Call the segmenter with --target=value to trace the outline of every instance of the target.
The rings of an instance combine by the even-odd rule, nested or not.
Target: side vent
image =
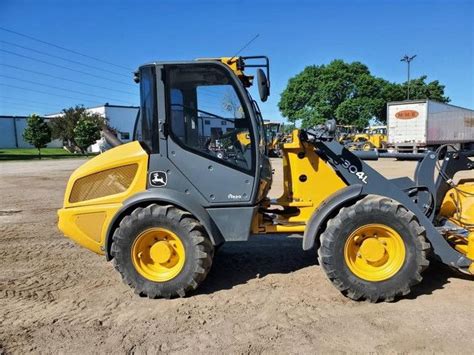
[[[138,164],[131,164],[106,170],[83,177],[79,179],[74,183],[69,199],[69,203],[75,203],[121,193],[127,190],[130,186],[137,172]]]

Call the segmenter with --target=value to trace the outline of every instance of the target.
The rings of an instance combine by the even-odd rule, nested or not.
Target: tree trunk
[[[37,147],[38,151],[39,160],[41,160],[41,150],[42,149],[38,148]]]

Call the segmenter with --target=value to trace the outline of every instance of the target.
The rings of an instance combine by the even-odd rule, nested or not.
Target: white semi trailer
[[[415,100],[411,101],[393,102],[388,103],[387,108],[388,148],[393,151],[399,152],[416,153],[428,150],[434,150],[439,146],[443,144],[450,144],[462,149],[474,149],[474,110],[473,110],[429,100]]]

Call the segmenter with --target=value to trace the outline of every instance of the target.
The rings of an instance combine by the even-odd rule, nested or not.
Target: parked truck
[[[474,110],[464,108],[448,104],[441,103],[430,100],[412,100],[414,101],[391,102],[387,104],[388,144],[389,150],[399,152],[414,153],[423,152],[427,150],[434,150],[442,144],[451,144],[458,148],[471,150],[474,149]]]

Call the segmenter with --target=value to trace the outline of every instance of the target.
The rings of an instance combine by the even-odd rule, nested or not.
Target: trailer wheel
[[[190,291],[194,290],[205,278],[210,269],[214,252],[213,246],[201,224],[190,214],[172,206],[161,206],[154,203],[144,208],[137,208],[131,214],[124,217],[114,234],[111,249],[114,265],[121,275],[124,282],[135,290],[137,294],[151,298],[169,298],[178,296],[183,297]]]
[[[414,214],[397,202],[388,198],[374,195],[369,195],[350,206],[341,209],[338,215],[328,221],[326,229],[321,236],[321,246],[318,252],[320,264],[331,282],[346,296],[355,300],[368,300],[372,302],[383,301],[391,301],[400,296],[409,294],[412,287],[422,281],[421,273],[429,264],[427,257],[431,245],[425,240],[425,230],[419,223]]]

